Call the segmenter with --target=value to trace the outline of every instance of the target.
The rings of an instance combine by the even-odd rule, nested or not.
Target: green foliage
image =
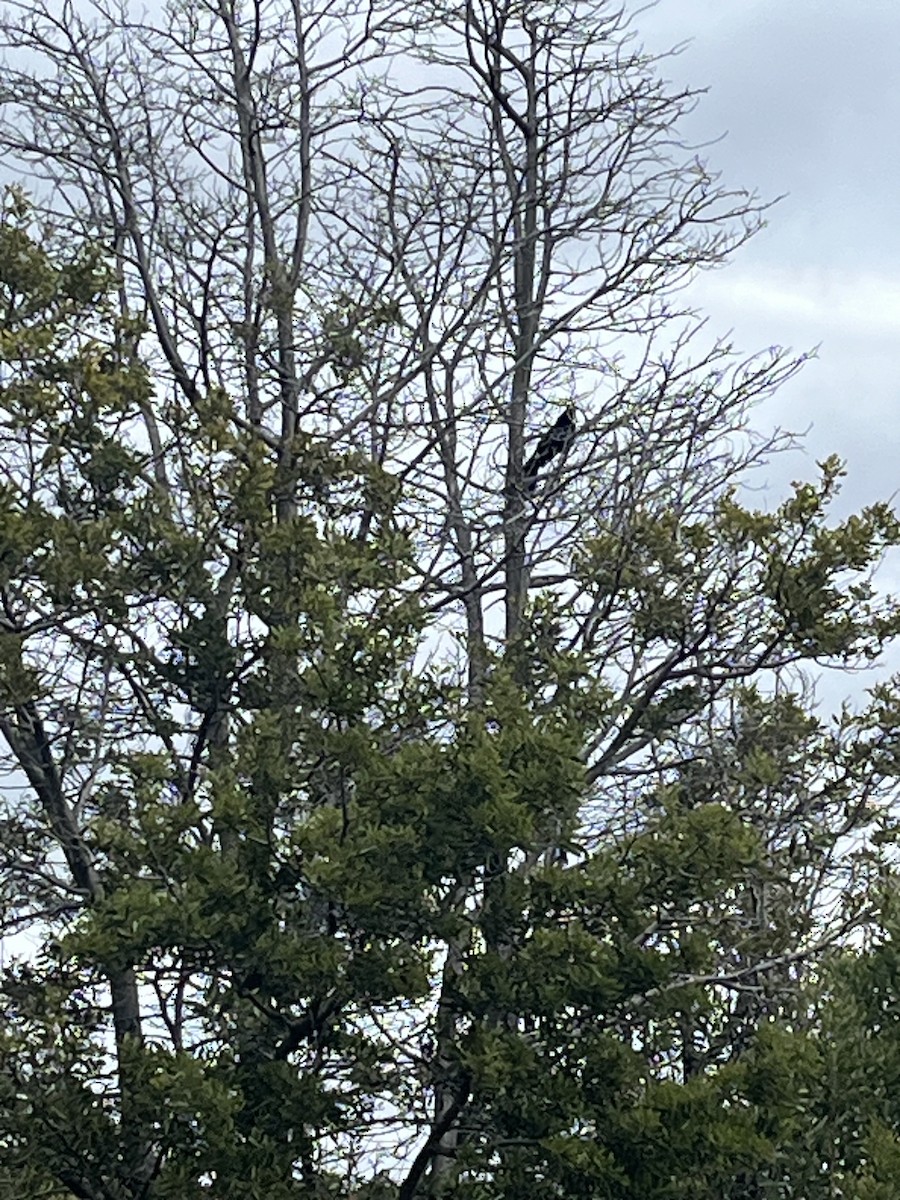
[[[57,1200],[286,1200],[343,1196],[371,1200],[740,1200],[771,1195],[885,1200],[900,1173],[900,976],[890,855],[898,831],[880,804],[897,780],[900,709],[893,683],[874,689],[868,708],[826,722],[813,714],[786,667],[871,662],[900,629],[898,605],[874,591],[870,573],[900,537],[895,515],[882,504],[835,523],[828,514],[842,471],[833,459],[771,514],[746,508],[724,484],[689,514],[639,497],[625,523],[591,513],[571,550],[565,589],[535,584],[514,637],[481,644],[477,673],[448,668],[427,536],[410,524],[401,482],[359,451],[343,451],[287,422],[280,437],[244,419],[241,401],[218,383],[170,403],[139,353],[142,323],[115,307],[118,281],[98,250],[41,241],[22,196],[9,193],[0,223],[0,435],[7,468],[0,490],[0,730],[22,790],[2,810],[4,932],[30,931],[39,944],[0,976],[0,1186],[12,1195]],[[361,386],[369,346],[402,320],[394,300],[359,304],[342,292],[318,309],[324,358],[343,387]],[[878,937],[863,946],[846,936],[855,925]],[[435,1169],[415,1174],[426,1151]]]

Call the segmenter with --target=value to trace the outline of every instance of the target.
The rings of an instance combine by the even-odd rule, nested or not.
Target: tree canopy
[[[180,0],[138,20],[129,5],[6,4],[0,153],[30,184],[7,192],[0,220],[0,729],[2,739],[0,1185],[10,1196],[59,1200],[436,1200],[741,1200],[774,1196],[889,1200],[898,1177],[896,904],[892,867],[899,697],[892,679],[833,716],[817,713],[806,678],[819,665],[872,665],[900,628],[900,605],[875,589],[873,572],[900,532],[888,503],[837,520],[829,510],[844,472],[836,457],[768,508],[747,502],[747,472],[791,439],[754,433],[749,413],[803,362],[777,349],[747,358],[709,337],[684,288],[696,271],[720,263],[758,227],[765,208],[752,194],[727,189],[678,132],[695,96],[670,87],[615,4],[499,0],[448,6]]]

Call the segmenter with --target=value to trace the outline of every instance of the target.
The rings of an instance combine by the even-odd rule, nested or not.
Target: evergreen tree
[[[24,22],[3,18],[12,106],[0,122],[0,150],[52,181],[65,206],[8,193],[0,226],[0,732],[6,752],[1,842],[4,1024],[0,1033],[0,1187],[23,1200],[268,1200],[342,1196],[359,1200],[656,1200],[843,1195],[883,1200],[896,1158],[890,857],[898,695],[886,682],[861,712],[818,718],[803,687],[803,666],[870,664],[900,628],[899,606],[875,592],[870,575],[900,530],[887,504],[836,521],[828,512],[843,471],[832,459],[771,512],[745,506],[737,484],[763,452],[746,433],[747,410],[798,365],[780,352],[741,362],[721,343],[696,354],[703,327],[675,301],[692,270],[717,262],[759,223],[755,199],[724,190],[676,137],[691,96],[669,91],[610,5],[347,8],[186,2],[139,29],[99,4],[92,17],[35,3]],[[534,488],[528,476],[562,401],[577,417]]]

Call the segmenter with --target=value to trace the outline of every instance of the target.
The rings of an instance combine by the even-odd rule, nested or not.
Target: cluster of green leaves
[[[443,1087],[462,1095],[451,1173],[418,1180],[416,1195],[502,1200],[718,1200],[768,1195],[886,1200],[897,1176],[897,973],[889,901],[882,939],[870,950],[846,951],[800,986],[795,956],[815,937],[817,886],[842,887],[847,915],[888,871],[874,849],[842,854],[849,877],[826,875],[849,837],[874,831],[889,849],[895,831],[874,807],[898,773],[896,694],[884,686],[867,712],[825,726],[793,694],[747,685],[745,677],[795,660],[870,658],[898,629],[897,607],[876,597],[866,575],[900,530],[882,505],[835,525],[825,519],[840,469],[833,462],[771,515],[752,512],[725,495],[705,523],[653,516],[583,544],[575,570],[581,598],[604,633],[573,651],[565,632],[578,612],[544,594],[509,657],[491,660],[479,709],[471,710],[454,678],[424,663],[429,621],[410,584],[414,540],[395,520],[396,486],[376,470],[302,435],[278,456],[219,390],[181,407],[158,395],[133,346],[138,326],[113,315],[110,276],[99,255],[38,241],[24,201],[12,194],[0,223],[0,436],[7,466],[0,501],[0,729],[22,789],[2,811],[3,932],[30,929],[42,946],[0,981],[0,1183],[11,1196],[121,1200],[400,1196]],[[135,978],[144,1028],[114,1042],[109,983]],[[632,776],[614,769],[627,752],[636,766]]]

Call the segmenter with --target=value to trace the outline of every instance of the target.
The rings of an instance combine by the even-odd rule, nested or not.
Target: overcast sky
[[[898,224],[897,130],[900,126],[900,72],[896,58],[900,35],[900,4],[895,0],[723,0],[714,6],[702,0],[661,0],[656,9],[635,18],[647,47],[657,49],[688,41],[681,55],[665,64],[665,74],[677,82],[710,88],[690,122],[690,134],[703,140],[725,134],[724,140],[704,151],[709,163],[723,171],[724,183],[758,188],[764,197],[786,196],[770,213],[768,227],[736,255],[729,267],[701,277],[695,295],[718,333],[734,329],[735,343],[748,351],[778,342],[802,350],[820,344],[819,356],[765,408],[760,418],[800,431],[809,425],[808,454],[770,472],[774,489],[814,469],[815,461],[835,451],[849,462],[842,509],[893,496],[900,486],[896,465],[898,386],[893,361],[900,332],[900,230]]]
[[[819,356],[757,413],[760,426],[807,430],[805,449],[765,468],[766,503],[776,504],[792,479],[813,477],[816,461],[835,451],[847,462],[849,472],[838,508],[844,514],[874,500],[900,498],[897,445],[900,392],[894,361],[900,336],[900,165],[896,159],[900,114],[900,4],[895,0],[686,0],[660,0],[656,8],[634,18],[647,49],[661,50],[686,41],[684,51],[664,65],[664,74],[677,83],[708,88],[687,128],[697,141],[725,137],[703,153],[728,184],[758,189],[764,198],[785,197],[770,213],[768,226],[722,269],[700,277],[693,294],[717,334],[732,331],[735,344],[747,352],[777,343],[803,350],[819,345]],[[851,681],[828,674],[819,688],[826,710],[850,692],[856,700],[871,677]],[[878,576],[884,589],[900,593],[900,554],[894,554]],[[900,668],[900,651],[892,651],[880,673]]]
[[[896,422],[900,389],[893,360],[900,335],[900,171],[896,147],[900,118],[900,0],[663,0],[640,14],[641,0],[630,0],[636,28],[648,49],[662,51],[684,42],[682,53],[662,64],[662,72],[678,84],[708,89],[684,130],[696,142],[719,140],[702,152],[727,185],[757,189],[765,199],[785,195],[769,214],[769,226],[738,252],[726,268],[699,276],[692,298],[709,315],[711,332],[732,335],[735,345],[748,353],[778,343],[803,351],[819,345],[819,356],[759,411],[756,422],[766,430],[776,424],[798,432],[809,429],[804,449],[766,467],[766,504],[776,504],[794,478],[813,478],[816,462],[834,451],[847,461],[849,473],[838,509],[844,514],[876,499],[900,498]],[[900,553],[880,576],[885,586],[900,593]]]

